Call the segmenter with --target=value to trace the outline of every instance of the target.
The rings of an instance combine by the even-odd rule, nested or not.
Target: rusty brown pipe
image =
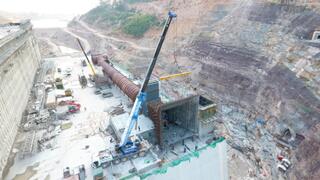
[[[98,65],[102,67],[103,71],[119,88],[133,101],[134,101],[139,91],[139,87],[122,74],[105,61],[108,60],[107,56],[103,55],[93,55],[92,58],[93,63]]]

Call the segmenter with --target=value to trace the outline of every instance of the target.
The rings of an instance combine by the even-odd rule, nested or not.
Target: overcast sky
[[[4,11],[18,13],[26,13],[33,12],[31,13],[50,14],[70,14],[75,15],[82,14],[86,12],[99,4],[99,0],[0,0],[0,11]]]

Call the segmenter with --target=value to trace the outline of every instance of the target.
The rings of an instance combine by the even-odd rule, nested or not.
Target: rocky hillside
[[[220,107],[218,116],[220,120],[217,124],[217,134],[223,134],[227,139],[228,143],[249,161],[250,167],[246,176],[256,179],[278,179],[282,178],[295,179],[320,179],[320,57],[320,42],[312,39],[313,32],[320,29],[320,5],[318,1],[254,0],[203,0],[145,1],[139,2],[126,0],[123,4],[113,6],[105,5],[96,8],[70,23],[69,28],[72,32],[88,40],[93,51],[97,53],[107,53],[113,61],[119,62],[138,77],[142,75],[151,56],[161,30],[161,23],[167,11],[172,8],[178,15],[177,19],[172,25],[160,57],[160,61],[155,71],[157,75],[167,74],[184,71],[192,71],[192,81],[179,84],[201,93],[205,93],[217,101]],[[277,168],[279,154],[286,156],[293,164],[292,168],[286,173],[281,173]],[[137,36],[125,30],[129,23],[130,30],[137,28],[134,24],[139,24],[143,31]],[[231,177],[237,177],[237,172],[231,170]]]

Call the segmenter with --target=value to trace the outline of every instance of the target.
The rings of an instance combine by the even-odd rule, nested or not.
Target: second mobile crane
[[[142,106],[145,102],[147,94],[146,93],[147,86],[149,82],[151,75],[156,63],[159,54],[167,33],[172,20],[174,18],[177,16],[175,13],[170,11],[164,27],[159,41],[155,52],[152,60],[149,65],[145,78],[137,96],[134,103],[133,107],[129,116],[129,119],[125,129],[122,135],[120,143],[115,146],[115,151],[107,151],[107,150],[99,152],[100,164],[104,167],[112,162],[115,164],[122,162],[120,161],[125,161],[130,158],[134,158],[140,156],[144,156],[151,147],[146,140],[142,140],[138,137],[135,136],[131,137],[131,133],[134,126],[137,123],[140,111]]]

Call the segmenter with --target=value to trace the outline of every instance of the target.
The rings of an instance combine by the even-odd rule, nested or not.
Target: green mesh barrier
[[[219,139],[211,143],[210,144],[198,149],[197,151],[194,151],[185,155],[178,159],[164,164],[161,167],[154,170],[152,172],[140,174],[134,173],[120,179],[121,180],[127,180],[137,176],[141,179],[139,180],[143,180],[150,176],[159,174],[163,174],[167,173],[168,168],[177,166],[183,162],[187,161],[191,162],[191,158],[199,158],[202,151],[206,150],[208,147],[213,148],[215,148],[217,144],[225,140],[224,137],[220,137]]]

